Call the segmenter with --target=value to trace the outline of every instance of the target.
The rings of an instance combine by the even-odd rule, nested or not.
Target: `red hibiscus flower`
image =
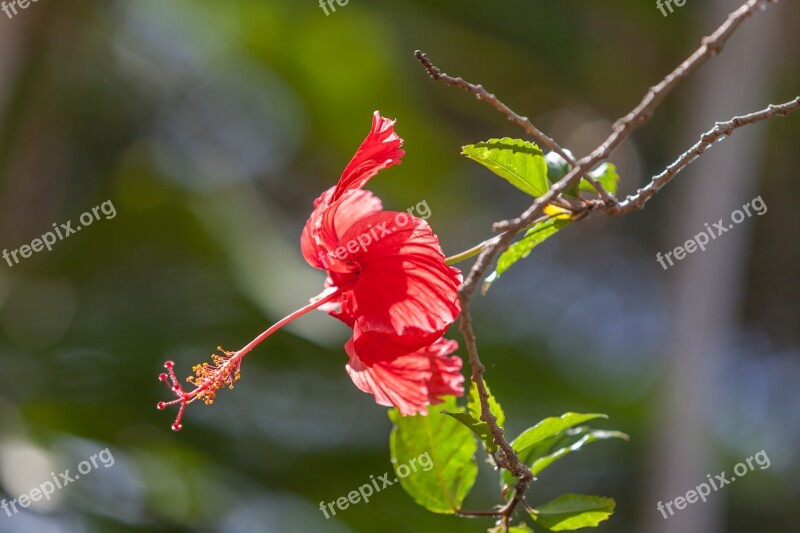
[[[462,278],[457,269],[447,266],[437,238],[425,221],[403,212],[382,211],[380,200],[369,192],[361,189],[380,170],[399,163],[404,153],[400,148],[402,141],[394,131],[394,123],[375,112],[371,131],[345,170],[338,184],[321,195],[315,202],[315,208],[304,229],[301,239],[302,253],[310,265],[328,271],[327,285],[341,290],[342,294],[328,310],[353,328],[353,350],[367,364],[385,361],[423,349],[441,337],[460,312],[457,290]]]
[[[441,339],[460,312],[457,290],[462,278],[458,270],[447,266],[438,239],[426,222],[405,212],[383,211],[380,200],[362,187],[381,170],[398,163],[403,156],[402,141],[394,131],[394,123],[375,112],[371,131],[345,169],[338,183],[319,197],[301,235],[301,251],[310,266],[327,271],[326,290],[306,306],[276,323],[239,351],[212,355],[212,364],[204,363],[193,368],[195,375],[187,379],[195,388],[186,392],[177,378],[172,361],[165,363],[168,372],[158,378],[170,385],[177,399],[157,404],[160,410],[172,405],[181,406],[172,429],[179,430],[185,407],[196,400],[212,403],[219,388],[232,387],[239,378],[242,358],[273,333],[291,321],[316,308],[324,309],[353,328],[353,335],[344,348],[350,357],[347,371],[358,388],[373,395],[378,404],[397,407],[403,415],[427,413],[426,406],[442,402],[441,396],[463,394],[460,358],[450,355],[457,347],[457,342]]]

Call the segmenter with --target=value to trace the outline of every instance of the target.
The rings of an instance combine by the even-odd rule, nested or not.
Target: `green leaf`
[[[597,441],[615,438],[625,440],[629,440],[629,435],[618,431],[596,430],[592,430],[584,434],[569,446],[559,448],[558,450],[543,457],[540,457],[533,461],[531,468],[532,475],[536,476],[556,461],[573,452],[579,451],[583,446]]]
[[[462,154],[486,167],[493,172],[524,192],[534,197],[538,197],[546,193],[549,188],[549,183],[547,177],[547,165],[542,151],[533,143],[518,139],[504,138],[502,139],[492,139],[477,144],[464,146],[462,150]]]
[[[420,506],[437,513],[452,514],[458,510],[475,482],[477,471],[477,464],[474,456],[477,449],[477,444],[471,432],[458,421],[441,413],[433,412],[426,416],[421,415],[402,417],[397,409],[391,409],[388,416],[394,425],[390,439],[391,455],[397,477],[405,490]],[[419,468],[403,478],[398,470],[402,465],[413,466],[412,462],[427,453],[432,466],[427,472]],[[457,406],[455,397],[448,397],[441,406],[453,413],[464,412]]]
[[[530,466],[536,460],[545,456],[562,447],[572,444],[576,439],[573,435],[581,436],[588,429],[586,426],[567,430],[545,439],[534,445],[530,446],[524,450],[517,452],[520,461]],[[501,471],[500,487],[502,489],[513,484],[515,479],[512,473],[505,469]]]
[[[480,419],[481,413],[481,409],[480,398],[477,385],[472,381],[469,393],[467,408],[468,412],[475,418]],[[488,385],[484,382],[488,395],[489,404],[491,412],[497,418],[496,422],[498,426],[503,427],[505,422],[505,415],[501,406],[494,396],[492,395]]]
[[[516,452],[520,452],[531,446],[532,446],[569,428],[593,419],[602,418],[608,419],[607,415],[595,413],[585,414],[568,412],[560,417],[553,417],[547,418],[525,431],[510,444]]]
[[[484,282],[482,289],[484,295],[493,283],[506,271],[514,264],[518,261],[527,258],[534,248],[555,234],[562,228],[572,223],[572,220],[563,215],[547,219],[535,225],[527,231],[521,240],[511,245],[499,258],[496,269]]]
[[[567,494],[537,507],[531,514],[534,521],[538,524],[552,531],[569,531],[589,527],[595,527],[612,515],[616,504],[613,499],[594,496],[589,496],[573,494]]]
[[[530,466],[535,476],[539,474],[557,460],[594,442],[612,438],[620,438],[628,441],[628,435],[617,431],[595,430],[587,426],[580,426],[567,429],[526,448],[518,453],[520,461]],[[515,477],[507,470],[502,470],[500,484],[501,488],[513,484]],[[570,449],[584,438],[587,439],[574,449]]]
[[[619,177],[616,171],[615,165],[608,163],[604,163],[594,171],[590,172],[590,176],[597,180],[602,185],[605,190],[611,194],[616,194]],[[579,190],[589,192],[597,192],[589,182],[582,178],[579,185]]]
[[[453,413],[445,411],[443,413],[453,417],[467,427],[480,438],[489,452],[495,453],[499,447],[494,443],[491,432],[487,424],[480,419],[481,415],[481,409],[480,398],[477,386],[473,381],[471,383],[466,413],[462,412]],[[496,418],[496,422],[498,426],[503,427],[505,420],[505,416],[502,408],[490,391],[488,385],[486,385],[490,409],[492,413]]]
[[[474,417],[470,414],[462,412],[453,413],[446,411],[442,411],[442,414],[450,416],[471,430],[484,444],[487,450],[493,453],[497,451],[498,447],[493,441],[490,429],[486,423]]]
[[[548,219],[537,224],[526,232],[524,237],[520,241],[513,244],[503,253],[499,259],[496,271],[498,278],[509,268],[518,261],[527,257],[534,248],[556,233],[563,227],[571,223],[572,220],[558,217]]]

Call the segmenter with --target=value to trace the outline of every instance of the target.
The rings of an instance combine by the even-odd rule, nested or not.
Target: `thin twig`
[[[426,54],[417,49],[415,56],[432,78],[450,86],[460,88],[475,95],[477,99],[487,102],[507,117],[508,120],[515,123],[521,127],[537,141],[562,157],[573,168],[577,163],[573,156],[565,150],[553,139],[540,130],[527,118],[516,113],[481,85],[471,83],[460,77],[453,77],[443,72],[430,61]],[[610,204],[616,204],[616,199],[606,191],[600,183],[587,172],[583,177],[592,185],[604,201]]]
[[[725,122],[718,122],[715,127],[703,134],[698,142],[685,152],[662,172],[654,177],[649,184],[630,195],[620,204],[608,208],[607,212],[612,215],[622,215],[643,208],[646,202],[656,194],[679,173],[710,148],[715,142],[729,136],[738,128],[776,117],[786,117],[800,108],[800,96],[793,100],[782,104],[771,105],[764,109],[750,114],[735,117]]]

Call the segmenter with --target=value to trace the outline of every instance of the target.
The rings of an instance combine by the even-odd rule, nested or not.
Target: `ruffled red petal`
[[[382,203],[380,199],[368,190],[359,190],[351,191],[331,205],[327,202],[332,194],[333,187],[319,197],[315,203],[319,205],[325,205],[325,208],[316,207],[308,220],[301,235],[301,252],[308,263],[313,267],[324,270],[342,270],[340,262],[334,254],[336,248],[339,244],[338,234],[345,232],[354,222],[368,215],[382,210]]]
[[[381,170],[400,163],[405,153],[401,148],[403,141],[394,130],[395,121],[382,117],[378,111],[374,111],[371,130],[344,171],[331,197],[331,201],[335,201],[347,191],[361,188]]]
[[[374,396],[376,402],[380,405],[397,407],[402,415],[409,416],[418,413],[427,414],[426,406],[441,403],[443,396],[452,395],[460,396],[464,394],[463,386],[464,378],[461,373],[462,361],[459,357],[449,355],[457,349],[457,343],[451,340],[439,339],[430,346],[408,355],[402,356],[390,361],[383,361],[368,365],[357,355],[352,340],[345,347],[350,359],[346,370],[356,386],[361,390]]]
[[[339,240],[349,251],[344,261],[357,266],[357,278],[352,288],[352,294],[358,305],[353,327],[355,349],[361,358],[369,364],[407,354],[427,346],[443,335],[459,314],[458,288],[462,280],[458,269],[447,266],[437,238],[425,221],[401,212],[381,212],[366,216],[352,225]],[[337,283],[335,274],[332,282]]]
[[[332,254],[337,246],[338,236],[345,232],[352,223],[365,215],[383,209],[380,200],[368,191],[363,191],[362,187],[381,170],[400,163],[405,152],[400,148],[404,142],[394,131],[395,121],[384,118],[375,110],[371,130],[344,171],[337,185],[326,191],[314,201],[315,207],[308,220],[301,236],[301,250],[306,261],[313,267],[326,270],[347,271]]]

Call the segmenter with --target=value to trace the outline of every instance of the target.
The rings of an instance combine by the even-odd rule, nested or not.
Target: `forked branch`
[[[524,495],[533,480],[530,468],[521,460],[508,442],[490,409],[489,394],[484,379],[485,367],[480,360],[469,308],[472,299],[479,284],[498,255],[509,247],[518,231],[530,224],[541,215],[548,204],[562,201],[561,194],[583,178],[590,182],[597,191],[600,199],[584,203],[584,213],[601,209],[611,215],[621,215],[639,209],[676,175],[706,151],[713,143],[741,127],[775,117],[786,116],[800,108],[800,97],[780,105],[772,105],[763,110],[719,123],[647,185],[621,202],[607,192],[588,173],[611,156],[613,151],[637,129],[648,122],[659,105],[679,84],[713,56],[720,53],[729,39],[747,18],[779,0],[749,0],[729,15],[720,27],[702,40],[701,46],[676,68],[657,84],[650,88],[635,108],[615,122],[608,137],[587,156],[576,160],[553,139],[537,128],[528,118],[517,113],[481,85],[468,82],[461,78],[447,75],[432,63],[424,53],[417,51],[414,55],[433,79],[464,90],[493,106],[542,145],[562,156],[571,167],[570,171],[517,218],[495,223],[493,229],[502,233],[482,243],[480,253],[459,290],[459,296],[462,306],[460,328],[466,344],[473,381],[476,385],[481,403],[481,420],[487,424],[495,442],[502,452],[498,458],[498,465],[509,470],[517,479],[511,500],[497,511],[463,513],[473,516],[498,516],[501,525],[507,527],[516,508],[520,503],[525,507]]]

